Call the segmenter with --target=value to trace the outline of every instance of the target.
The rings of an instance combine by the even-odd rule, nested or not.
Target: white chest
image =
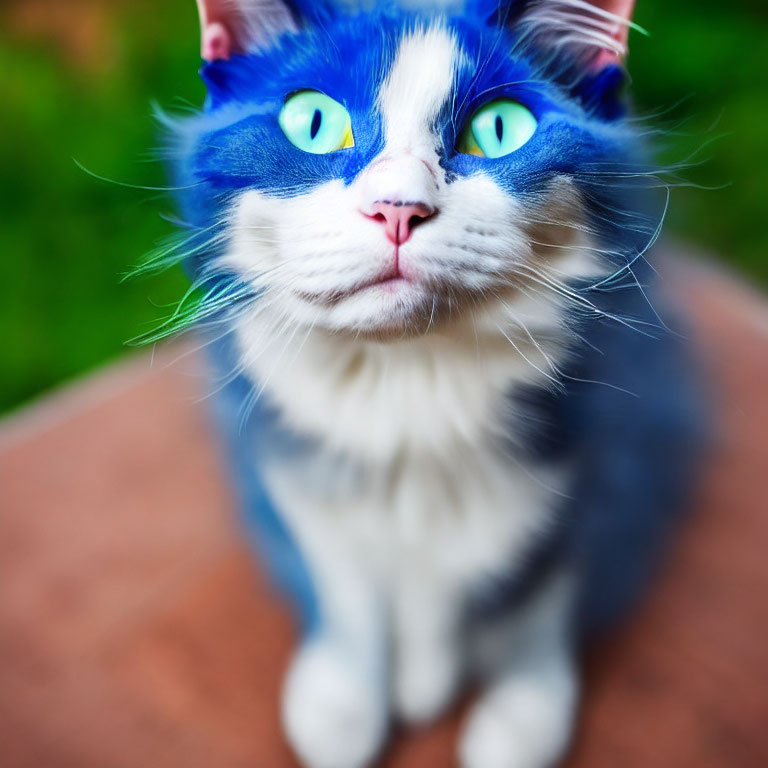
[[[514,432],[515,417],[508,396],[514,383],[540,381],[556,350],[517,339],[513,346],[492,322],[493,333],[484,334],[477,324],[452,330],[451,337],[435,334],[387,346],[317,334],[255,345],[254,330],[245,324],[238,330],[243,359],[253,379],[264,384],[288,426],[314,438],[319,446],[314,456],[298,464],[282,462],[264,468],[270,494],[298,537],[313,541],[311,546],[357,559],[360,567],[385,582],[397,578],[399,570],[428,570],[444,580],[461,584],[486,574],[508,571],[536,535],[549,524],[553,493],[561,480],[551,472],[544,476],[505,453],[501,446]],[[258,348],[260,354],[249,357],[248,351]]]
[[[425,572],[456,589],[485,576],[508,572],[528,548],[533,537],[550,526],[553,498],[561,479],[555,472],[535,476],[532,470],[519,466],[491,447],[478,447],[477,453],[457,453],[451,462],[404,460],[401,466],[380,476],[341,470],[334,476],[332,468],[293,466],[282,463],[267,467],[265,475],[269,491],[296,534],[334,543],[341,557],[353,557],[359,569],[383,584],[396,583],[401,573]],[[330,473],[331,480],[317,476]]]

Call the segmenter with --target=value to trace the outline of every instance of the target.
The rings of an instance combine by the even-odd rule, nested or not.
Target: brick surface
[[[166,350],[152,368],[142,356],[10,419],[0,430],[0,767],[14,768],[293,768],[278,726],[278,686],[290,652],[293,628],[239,539],[230,497],[200,396],[205,388],[195,355],[173,364],[180,348]],[[592,650],[587,666],[585,704],[570,768],[764,768],[768,763],[768,485],[768,310],[749,290],[704,268],[686,266],[669,277],[670,290],[693,309],[697,334],[711,377],[722,429],[693,518],[678,542],[657,587],[627,627]],[[417,734],[399,734],[384,760],[386,768],[454,764],[453,749],[460,711],[433,729]]]

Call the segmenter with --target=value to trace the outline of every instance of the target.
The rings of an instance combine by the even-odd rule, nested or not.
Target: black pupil
[[[311,127],[311,138],[313,141],[316,137],[320,129],[322,121],[322,113],[319,109],[315,109],[313,117]]]
[[[503,135],[503,120],[501,116],[497,115],[495,122],[495,129],[498,141],[501,142]]]

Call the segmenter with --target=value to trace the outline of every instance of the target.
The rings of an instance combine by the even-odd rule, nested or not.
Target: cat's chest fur
[[[498,318],[480,316],[446,333],[386,344],[350,340],[314,332],[265,341],[256,328],[245,323],[237,329],[243,362],[257,385],[264,387],[289,428],[313,439],[316,447],[300,460],[267,462],[263,472],[271,495],[285,517],[303,526],[309,517],[348,540],[365,565],[388,579],[394,563],[418,562],[459,583],[505,569],[549,523],[553,488],[561,485],[562,473],[542,473],[508,454],[504,442],[514,439],[516,418],[509,395],[515,383],[545,381],[544,372],[556,356],[561,340],[554,329],[545,342],[498,333]]]

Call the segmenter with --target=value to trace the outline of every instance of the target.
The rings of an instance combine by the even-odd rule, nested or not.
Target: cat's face
[[[264,52],[213,63],[205,71],[212,99],[208,113],[188,125],[188,178],[198,188],[204,207],[223,230],[224,251],[215,261],[216,269],[233,272],[260,294],[251,311],[268,306],[298,324],[377,338],[392,338],[424,332],[490,303],[513,304],[522,289],[540,290],[544,270],[555,270],[563,280],[584,275],[596,243],[589,237],[582,179],[591,169],[619,154],[620,135],[609,123],[593,118],[524,56],[507,30],[479,28],[462,20],[368,15],[341,19],[292,34]]]

